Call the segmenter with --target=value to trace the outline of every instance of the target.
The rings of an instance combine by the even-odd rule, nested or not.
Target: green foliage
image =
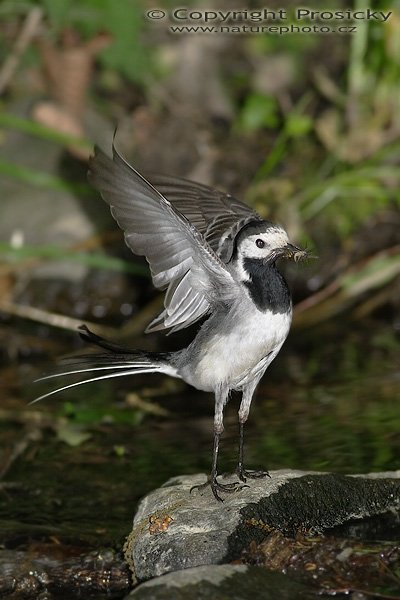
[[[0,160],[0,174],[3,175],[14,178],[29,185],[47,188],[62,191],[70,191],[78,195],[85,196],[93,196],[94,192],[92,188],[90,188],[89,184],[70,181],[57,176],[20,165],[19,164],[3,160]]]
[[[259,169],[255,178],[257,181],[268,176],[271,172],[287,154],[289,154],[292,148],[292,141],[304,137],[309,134],[313,127],[313,122],[310,116],[304,113],[304,108],[308,101],[309,95],[306,93],[293,108],[288,114],[283,117],[284,121],[281,133],[278,136],[272,149]]]
[[[84,40],[88,40],[100,32],[105,32],[111,35],[112,39],[111,44],[101,52],[98,59],[105,67],[114,69],[132,81],[143,83],[152,67],[151,49],[146,46],[146,41],[143,35],[144,16],[144,8],[141,0],[123,0],[123,3],[112,0],[30,0],[29,4],[42,6],[52,36],[57,39],[65,28],[72,28],[78,32]]]
[[[345,240],[364,222],[372,216],[400,203],[400,179],[397,166],[399,146],[395,135],[400,129],[400,3],[380,0],[374,6],[374,10],[392,10],[393,14],[387,24],[358,21],[355,35],[341,37],[342,50],[330,62],[324,60],[330,52],[329,36],[297,35],[276,36],[270,35],[251,36],[244,43],[245,57],[257,64],[260,59],[268,62],[269,56],[290,56],[289,77],[283,88],[269,94],[260,92],[248,71],[237,69],[232,76],[229,92],[234,99],[248,92],[234,121],[234,131],[237,135],[264,136],[270,148],[254,178],[257,183],[271,178],[278,169],[280,179],[287,172],[293,190],[286,196],[299,226],[299,236],[312,238],[312,226],[318,221],[331,228],[340,239]],[[112,44],[101,52],[99,61],[109,74],[115,71],[135,81],[145,82],[154,65],[152,49],[148,47],[144,36],[148,23],[143,16],[146,9],[143,0],[126,0],[122,3],[114,0],[28,0],[21,2],[5,1],[0,4],[0,15],[21,17],[33,4],[43,7],[50,34],[57,41],[65,27],[73,27],[85,41],[102,31],[112,35]],[[81,195],[94,193],[85,184],[70,182],[2,160],[0,164],[0,173],[17,178],[29,184],[70,190]],[[33,123],[14,120],[9,115],[2,115],[0,124],[67,145],[75,141]],[[317,86],[310,85],[311,78],[315,84],[315,58],[321,47],[321,62],[327,65],[326,75],[335,93],[327,94]],[[335,113],[335,130],[324,140],[317,127],[324,119],[324,107],[327,103],[330,111]],[[367,0],[355,0],[354,10],[365,10],[368,6]],[[162,0],[161,5],[175,6],[171,0]],[[372,151],[364,152],[372,139]],[[329,72],[330,65],[334,65],[336,71]],[[339,46],[332,35],[336,51]],[[162,41],[157,50],[165,49]],[[380,140],[375,149],[373,144],[376,139]]]
[[[288,115],[284,125],[284,131],[288,137],[293,138],[297,138],[302,137],[306,135],[312,131],[313,126],[313,122],[311,117],[307,115],[298,113],[294,111]]]
[[[306,222],[323,214],[334,226],[340,238],[345,238],[349,235],[363,222],[378,212],[392,205],[400,205],[400,197],[397,190],[400,185],[400,173],[398,167],[386,166],[381,166],[382,156],[378,155],[369,166],[364,165],[350,170],[342,166],[338,169],[338,173],[321,181],[317,181],[300,192],[295,199],[299,207],[303,221]],[[391,187],[387,185],[388,180],[392,182]]]
[[[83,148],[92,149],[93,144],[87,140],[55,130],[30,119],[26,119],[7,112],[0,112],[0,127],[22,132],[63,146],[74,145]]]
[[[120,10],[122,5],[114,0],[102,0],[103,6],[102,16],[104,20],[101,27],[113,36],[112,44],[104,50],[100,57],[106,67],[115,69],[133,81],[142,81],[146,78],[148,70],[151,66],[150,57],[150,48],[146,46],[143,34],[143,8],[141,3],[136,0],[124,0],[124,10]]]
[[[9,244],[0,242],[0,255],[3,261],[14,262],[35,258],[51,260],[63,260],[77,262],[92,268],[128,273],[145,277],[149,277],[149,273],[147,267],[128,261],[100,253],[90,252],[92,253],[79,252],[58,246],[32,246],[26,245],[16,248]]]
[[[389,282],[400,273],[400,256],[396,255],[392,256],[379,256],[370,260],[365,267],[354,273],[345,277],[342,281],[342,286],[348,290],[352,295],[356,295],[374,288],[378,288]]]
[[[109,400],[111,392],[109,385],[106,389],[107,393],[96,394],[92,391],[88,400],[81,400],[78,402],[65,402],[62,409],[62,415],[68,418],[68,422],[72,428],[73,424],[80,426],[88,426],[105,422],[111,422],[133,426],[139,425],[143,418],[143,412],[126,407],[122,408],[111,405]],[[99,386],[94,386],[97,391]],[[82,393],[77,395],[82,398]],[[87,398],[87,392],[85,392],[85,398]]]
[[[246,133],[254,131],[262,127],[273,129],[277,128],[280,121],[278,109],[278,104],[275,98],[259,93],[251,93],[247,98],[239,116],[238,122],[239,128]]]
[[[255,177],[255,185],[271,177],[278,167],[295,174],[291,181],[298,192],[287,199],[305,231],[317,219],[344,240],[372,216],[400,204],[400,180],[398,162],[400,116],[400,3],[381,0],[374,4],[374,10],[393,11],[390,19],[384,24],[371,21],[356,21],[357,29],[354,34],[342,38],[348,58],[334,79],[328,68],[324,69],[324,82],[311,89],[293,107],[274,104],[273,95],[267,102],[250,88],[242,110],[241,121],[244,130],[254,133],[266,127],[276,133],[270,149]],[[305,72],[309,50],[320,43],[322,64],[329,45],[316,36],[289,35],[285,36],[260,36],[250,41],[252,52],[266,62],[269,55],[287,55],[296,62],[296,74]],[[371,8],[366,0],[356,0],[353,9],[361,11]],[[329,109],[321,109],[321,94]],[[314,76],[318,74],[318,66],[309,70]],[[293,99],[293,86],[286,91]]]

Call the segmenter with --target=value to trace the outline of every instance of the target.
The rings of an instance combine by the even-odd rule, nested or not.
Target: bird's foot
[[[218,492],[228,493],[233,493],[238,491],[244,488],[249,486],[241,484],[241,483],[236,481],[231,483],[221,483],[217,480],[217,476],[209,476],[207,480],[204,484],[200,484],[193,486],[190,490],[191,493],[194,489],[203,490],[209,486],[210,486],[214,496],[218,501],[223,502],[223,497],[222,499]]]
[[[262,470],[248,470],[244,469],[243,465],[239,464],[236,470],[236,473],[238,477],[242,482],[246,483],[247,479],[260,479],[266,477],[270,477],[270,475],[268,471]]]

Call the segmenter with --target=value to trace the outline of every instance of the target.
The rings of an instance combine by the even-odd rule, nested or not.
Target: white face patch
[[[285,247],[289,242],[287,234],[281,227],[269,227],[265,232],[261,232],[256,234],[252,234],[242,239],[238,247],[238,255],[244,258],[266,259],[276,249]]]

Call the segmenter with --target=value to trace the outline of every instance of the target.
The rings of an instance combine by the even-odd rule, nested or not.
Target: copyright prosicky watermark
[[[323,9],[315,10],[305,7],[297,7],[292,10],[284,8],[273,9],[265,8],[255,10],[251,9],[231,10],[202,10],[185,7],[179,7],[168,10],[153,7],[144,14],[149,21],[168,21],[169,29],[172,33],[267,33],[283,35],[289,33],[354,33],[357,29],[357,24],[364,22],[375,22],[386,23],[392,15],[392,11],[375,10],[371,8],[366,8],[362,10],[335,10]]]

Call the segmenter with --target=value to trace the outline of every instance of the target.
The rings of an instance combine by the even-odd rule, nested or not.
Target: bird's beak
[[[282,255],[283,257],[288,259],[292,259],[296,262],[306,259],[309,255],[307,251],[297,247],[294,245],[289,243],[283,248],[282,249]]]

